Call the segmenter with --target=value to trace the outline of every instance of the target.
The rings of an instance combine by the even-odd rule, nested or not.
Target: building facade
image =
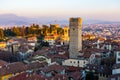
[[[87,66],[85,65],[88,64],[88,61],[83,59],[84,60],[80,59],[82,60],[74,59],[68,59],[64,61],[63,60],[62,65],[67,66],[82,67],[83,67]]]

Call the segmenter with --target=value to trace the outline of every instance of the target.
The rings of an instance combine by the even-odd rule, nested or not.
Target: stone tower
[[[82,48],[82,19],[80,18],[70,18],[69,26],[70,28],[70,38],[69,51],[69,57],[72,58],[77,58],[77,57],[79,53],[80,50],[81,52]]]
[[[69,41],[69,28],[70,27],[66,26],[62,29],[64,30],[63,34],[64,32],[63,38],[64,36],[64,41],[70,42]]]

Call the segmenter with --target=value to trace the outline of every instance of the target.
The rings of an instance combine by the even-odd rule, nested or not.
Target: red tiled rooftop
[[[120,47],[119,47],[114,50],[116,51],[120,51]]]
[[[57,54],[53,55],[53,58],[57,58],[68,59],[69,58],[69,54],[66,52],[63,54]]]
[[[80,72],[76,71],[77,72],[74,72],[70,74],[69,73],[69,77],[73,78],[75,80],[80,80],[82,78],[82,74]]]
[[[15,63],[8,64],[4,66],[3,65],[1,69],[0,67],[0,76],[8,74],[11,74],[21,72],[25,70],[26,70],[26,69],[25,65],[21,62],[13,62]]]
[[[49,66],[44,68],[43,71],[43,72],[48,73],[46,72],[54,71],[59,72],[65,69],[64,67],[60,65],[54,64],[55,65],[51,65]]]
[[[84,53],[83,56],[84,58],[88,58],[93,54],[88,52],[86,53]]]
[[[83,69],[84,68],[80,67],[69,66],[65,69],[68,71],[79,71]]]
[[[21,62],[16,62],[9,64],[4,66],[3,65],[1,69],[0,67],[0,76],[6,75],[9,74],[19,73],[25,71],[35,69],[42,68],[46,65],[48,65],[46,63],[42,63],[36,62],[28,64],[25,64]]]
[[[32,74],[25,72],[26,73],[22,73],[16,76],[10,78],[10,80],[43,80],[48,79],[43,76],[39,74],[33,73]]]
[[[4,66],[8,64],[6,61],[0,60],[0,66]]]

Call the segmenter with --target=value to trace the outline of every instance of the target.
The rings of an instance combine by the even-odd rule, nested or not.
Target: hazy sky
[[[13,13],[21,16],[32,17],[49,16],[57,17],[55,16],[63,17],[82,17],[86,19],[92,19],[105,20],[120,21],[120,0],[0,0],[0,14],[9,13]]]

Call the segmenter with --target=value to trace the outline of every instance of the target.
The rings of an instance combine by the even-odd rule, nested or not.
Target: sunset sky
[[[21,16],[30,17],[39,17],[43,16],[50,17],[50,16],[55,17],[82,17],[87,19],[91,19],[106,20],[116,21],[120,21],[120,0],[0,0],[0,14],[4,14],[11,13]]]

